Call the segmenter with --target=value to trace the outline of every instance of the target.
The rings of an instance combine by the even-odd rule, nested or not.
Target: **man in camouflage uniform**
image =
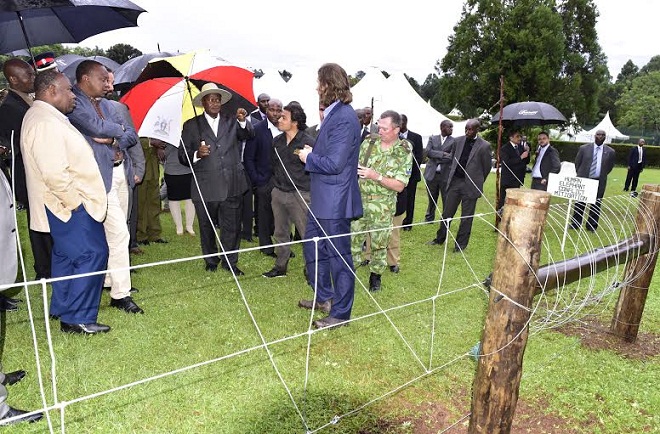
[[[360,189],[364,211],[363,217],[352,222],[351,229],[353,233],[367,231],[374,232],[354,234],[352,238],[352,252],[355,263],[361,264],[362,245],[369,236],[372,251],[371,255],[369,291],[378,291],[381,286],[381,276],[387,267],[386,250],[391,231],[392,221],[396,206],[396,195],[404,189],[408,182],[412,165],[411,145],[408,141],[399,139],[401,117],[397,112],[389,110],[381,114],[378,124],[378,137],[371,137],[364,141],[361,146],[358,167],[358,175],[360,179]]]

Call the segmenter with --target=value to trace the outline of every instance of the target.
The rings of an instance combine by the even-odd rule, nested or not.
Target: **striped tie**
[[[595,146],[595,147],[590,168],[589,175],[590,178],[596,178],[598,177],[597,170],[598,153],[600,149],[600,146]]]

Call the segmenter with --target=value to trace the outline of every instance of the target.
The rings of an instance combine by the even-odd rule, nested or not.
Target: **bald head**
[[[21,92],[28,93],[34,92],[35,70],[26,62],[17,58],[12,58],[3,63],[3,73],[8,83],[10,88]]]

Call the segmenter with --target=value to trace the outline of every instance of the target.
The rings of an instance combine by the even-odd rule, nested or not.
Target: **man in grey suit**
[[[424,156],[428,158],[423,175],[427,185],[428,204],[425,219],[426,223],[435,220],[435,209],[439,206],[437,201],[440,194],[444,204],[449,172],[451,165],[451,155],[454,139],[452,136],[453,128],[453,123],[449,120],[443,120],[440,125],[441,134],[437,135],[431,136],[424,152]]]
[[[185,122],[182,131],[182,139],[185,146],[179,146],[179,159],[181,163],[192,168],[199,185],[199,191],[193,177],[191,195],[199,223],[201,247],[204,255],[218,254],[218,247],[216,241],[213,220],[217,220],[220,226],[220,247],[225,251],[239,250],[240,242],[240,223],[243,194],[248,190],[248,183],[241,159],[241,142],[255,136],[251,123],[247,121],[248,112],[243,108],[238,109],[235,117],[220,115],[221,108],[233,95],[213,83],[207,83],[193,101],[196,106],[203,106],[205,112]],[[232,270],[237,275],[245,274],[237,267],[238,253],[227,254],[221,265],[225,270]],[[207,271],[215,272],[220,261],[218,255],[205,258]]]
[[[491,150],[488,142],[477,136],[480,126],[479,120],[471,119],[466,122],[465,136],[458,137],[455,141],[452,154],[452,161],[448,176],[449,181],[446,193],[446,199],[443,204],[442,220],[435,238],[426,244],[440,245],[445,242],[449,225],[449,219],[453,218],[459,206],[462,208],[460,225],[455,241],[454,253],[466,249],[470,237],[473,217],[477,201],[483,192],[483,184],[491,169]]]
[[[593,232],[597,229],[600,215],[601,202],[604,195],[607,181],[607,177],[614,167],[615,159],[615,151],[610,147],[604,144],[606,134],[604,130],[598,130],[595,134],[595,142],[583,145],[579,148],[575,161],[576,172],[578,177],[594,179],[599,181],[596,202],[590,206],[589,214],[586,225],[587,230]],[[573,221],[570,227],[575,230],[581,226],[586,203],[582,202],[576,202],[574,208]]]

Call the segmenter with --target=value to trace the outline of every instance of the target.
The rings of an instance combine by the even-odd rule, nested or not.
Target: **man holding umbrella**
[[[197,182],[193,179],[191,195],[199,222],[201,247],[204,255],[218,254],[218,247],[216,241],[213,220],[218,220],[220,227],[220,247],[223,252],[238,250],[240,243],[240,225],[242,198],[248,187],[246,175],[241,160],[241,142],[255,137],[251,123],[247,121],[248,112],[243,108],[237,108],[236,118],[220,115],[222,106],[232,98],[232,94],[213,83],[207,83],[202,87],[202,91],[194,98],[194,105],[203,107],[205,112],[183,123],[182,138],[184,146],[179,147],[179,159],[181,163],[192,168]],[[238,275],[245,274],[237,267],[238,253],[233,253],[226,256],[222,263],[222,267]],[[220,259],[217,255],[205,258],[207,271],[216,272]]]

